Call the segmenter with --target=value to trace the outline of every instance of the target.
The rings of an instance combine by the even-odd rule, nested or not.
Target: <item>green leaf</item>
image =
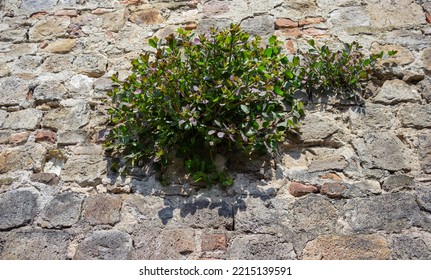
[[[247,114],[249,114],[249,112],[250,112],[248,107],[245,105],[241,104],[240,107],[243,112]]]
[[[150,38],[149,41],[148,40],[150,46],[154,48],[157,48],[157,39],[155,36],[154,38]]]

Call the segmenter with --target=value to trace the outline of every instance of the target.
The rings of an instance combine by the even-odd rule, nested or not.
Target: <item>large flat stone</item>
[[[29,229],[10,233],[6,240],[3,250],[0,250],[0,259],[21,260],[63,260],[67,259],[67,250],[71,238],[69,234],[63,231],[38,229]]]
[[[382,260],[389,259],[390,253],[386,240],[381,235],[361,235],[349,236],[327,235],[318,237],[314,240],[309,242],[304,249],[303,255],[303,259],[308,260]]]
[[[425,17],[423,13],[422,7],[417,2],[409,0],[398,0],[394,2],[390,0],[380,0],[378,1],[367,1],[366,9],[370,17],[371,21],[371,26],[379,28],[385,28],[389,26],[392,28],[396,28],[407,27],[413,25],[419,25],[425,23]]]
[[[175,260],[185,259],[192,253],[196,251],[195,238],[195,234],[194,230],[189,228],[183,229],[172,229],[160,230],[148,228],[143,228],[145,229],[138,230],[133,238],[136,250],[136,259],[152,260],[163,259],[177,259]]]
[[[16,77],[13,76],[0,79],[0,86],[2,90],[0,92],[0,106],[14,106],[19,104],[23,101],[25,101],[29,90],[29,81]]]
[[[373,99],[374,102],[383,104],[388,105],[392,105],[397,104],[401,102],[417,102],[421,100],[421,96],[415,88],[410,86],[406,83],[404,81],[395,79],[396,80],[387,80],[380,89],[377,94]]]
[[[21,146],[11,148],[7,148],[3,149],[0,153],[0,173],[4,173],[12,171],[25,170],[31,170],[37,172],[41,171],[45,162],[46,150],[42,144],[32,143]]]
[[[59,101],[63,100],[64,97],[67,92],[66,88],[59,82],[51,81],[47,82],[44,82],[40,84],[34,89],[33,96],[36,102],[43,103],[41,102],[55,101]]]
[[[91,77],[101,77],[106,71],[107,59],[105,56],[98,54],[84,54],[79,56],[74,60],[73,65],[76,71]]]
[[[366,103],[365,108],[359,107],[351,107],[348,112],[349,116],[349,121],[350,129],[354,132],[372,130],[378,130],[391,128],[394,124],[395,115],[392,111],[392,107],[378,104],[370,103]]]
[[[52,128],[56,130],[63,131],[69,131],[76,130],[82,127],[89,123],[90,117],[90,113],[89,106],[83,101],[79,101],[75,104],[71,104],[74,106],[69,106],[57,109],[51,110],[43,117],[42,122],[42,127]]]
[[[249,235],[242,235],[235,238],[231,243],[227,251],[227,259],[246,260],[287,260],[296,259],[296,255],[292,243],[276,236],[265,234],[259,234],[257,235],[251,234]]]
[[[36,128],[39,124],[40,121],[42,117],[42,112],[39,110],[31,108],[28,109],[22,110],[10,113],[4,124],[5,129],[6,128],[13,129],[25,129],[32,130]]]
[[[55,38],[60,37],[66,34],[67,28],[70,25],[71,21],[69,17],[50,17],[39,21],[30,29],[29,36],[30,41],[40,41],[47,40]]]
[[[340,124],[335,121],[333,115],[323,115],[319,113],[311,113],[306,115],[304,119],[300,128],[300,138],[302,143],[308,144],[312,144],[321,143],[330,138],[336,133],[340,130]]]
[[[83,219],[88,222],[92,225],[105,224],[114,225],[120,221],[120,211],[122,204],[122,200],[120,196],[104,194],[99,194],[88,197],[86,200],[83,207]]]
[[[30,14],[35,13],[41,11],[47,11],[51,9],[56,5],[58,1],[56,0],[40,0],[36,1],[32,0],[23,0],[20,6],[20,10]]]
[[[419,158],[420,162],[423,172],[430,174],[431,172],[431,133],[426,133],[419,136]]]
[[[68,159],[64,165],[61,171],[61,177],[64,181],[69,182],[75,182],[81,185],[96,185],[101,182],[101,179],[104,174],[106,174],[107,164],[106,160],[104,160],[102,156],[84,155],[77,156],[73,156]]]
[[[399,232],[414,226],[420,226],[422,222],[420,211],[415,199],[412,195],[403,193],[394,193],[390,194],[386,194],[374,197],[353,199],[347,201],[345,207],[346,215],[346,219],[348,223],[355,232],[364,233],[370,233],[382,230],[389,232]]]
[[[420,234],[414,233],[412,234],[404,234],[396,235],[392,237],[392,258],[398,260],[431,260],[431,249],[427,245],[421,238]]]
[[[419,128],[431,128],[431,104],[420,105],[418,104],[409,104],[400,109],[398,117],[400,120],[403,126],[408,127]]]
[[[360,158],[366,164],[365,166],[369,168],[379,168],[392,171],[403,170],[409,170],[411,167],[411,157],[406,151],[407,149],[400,139],[393,134],[388,132],[370,132],[365,134],[363,139],[354,139],[352,143]]]
[[[77,194],[69,192],[57,195],[53,198],[45,208],[42,213],[42,217],[49,222],[52,227],[58,228],[65,227],[69,227],[78,222],[80,217],[81,212],[81,208],[83,199]]]
[[[127,234],[123,232],[116,230],[103,230],[95,232],[90,236],[83,240],[78,246],[73,259],[78,260],[124,260],[131,259],[133,255],[133,243],[131,237]]]
[[[4,230],[13,228],[25,225],[31,222],[37,213],[38,209],[37,203],[38,195],[33,191],[26,189],[19,189],[0,194],[0,230]]]

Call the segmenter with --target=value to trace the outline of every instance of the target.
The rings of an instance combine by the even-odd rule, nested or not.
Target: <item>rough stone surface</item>
[[[431,244],[430,176],[431,172],[431,6],[430,1],[394,0],[237,0],[120,1],[102,0],[0,0],[0,189],[0,259],[321,259],[429,259]],[[234,180],[234,185],[225,189],[216,185],[206,188],[188,182],[181,158],[162,172],[153,163],[134,168],[130,174],[114,174],[109,167],[112,161],[104,152],[103,145],[112,127],[107,112],[111,106],[105,93],[118,85],[109,78],[117,72],[120,80],[126,79],[132,71],[130,61],[146,51],[155,51],[148,44],[150,37],[164,38],[181,27],[198,34],[228,27],[232,23],[236,23],[249,32],[262,38],[262,48],[273,34],[278,37],[282,50],[292,56],[311,48],[306,42],[313,38],[317,46],[327,45],[331,50],[343,50],[345,43],[359,42],[364,56],[382,51],[397,50],[397,54],[378,61],[373,75],[357,99],[348,99],[343,92],[309,96],[301,90],[293,95],[304,103],[304,114],[297,131],[292,131],[276,152],[259,157],[247,157],[234,153],[215,159],[217,167],[226,170]]]
[[[233,240],[231,245],[228,250],[227,254],[229,259],[238,259],[243,258],[249,260],[284,260],[295,259],[296,255],[293,246],[293,244],[289,242],[275,236],[266,234],[260,234],[258,235],[246,235],[238,237]]]
[[[383,85],[381,89],[373,99],[374,102],[389,105],[397,104],[401,102],[418,102],[420,99],[420,95],[417,90],[407,84],[401,80],[387,80]]]
[[[398,191],[404,189],[412,189],[414,186],[414,179],[411,177],[404,175],[392,175],[387,178],[383,184],[383,189],[386,191],[391,192]]]
[[[425,173],[431,173],[431,134],[427,133],[429,134],[423,134],[419,136],[419,157],[420,163],[422,168]]]
[[[42,122],[42,126],[48,128],[52,128],[61,131],[67,131],[76,130],[86,125],[89,121],[90,114],[89,107],[85,102],[78,101],[74,106],[61,108],[49,111],[43,118]]]
[[[104,224],[114,225],[120,221],[120,212],[122,201],[119,196],[103,194],[99,194],[86,198],[83,208],[83,219],[93,225]]]
[[[346,160],[341,156],[335,156],[337,157],[332,157],[319,160],[312,161],[312,162],[309,167],[308,171],[311,172],[323,171],[332,170],[343,170],[348,164]]]
[[[31,222],[35,216],[37,212],[38,203],[37,202],[38,196],[35,192],[25,189],[23,190],[17,190],[4,193],[0,195],[0,213],[2,213],[0,216],[0,230],[4,230],[14,228],[25,225]]]
[[[54,197],[44,209],[42,213],[42,217],[49,222],[52,227],[56,228],[69,227],[78,222],[81,212],[82,199],[76,194],[71,192],[67,192],[58,195]]]
[[[205,251],[226,250],[227,245],[227,241],[226,234],[207,234],[203,236],[202,235],[201,250]]]
[[[408,194],[400,193],[395,193],[391,194],[387,194],[376,197],[353,199],[349,200],[345,206],[347,221],[354,231],[360,233],[368,233],[383,230],[390,232],[398,232],[413,226],[419,226],[421,222],[420,210],[413,196]]]
[[[34,229],[29,229],[27,230],[23,230],[11,233],[6,240],[3,250],[0,250],[0,259],[11,260],[65,260],[67,257],[67,250],[71,237],[68,233],[63,231]]]
[[[393,254],[392,258],[395,259],[423,260],[431,260],[431,251],[425,242],[419,236],[411,235],[413,236],[405,235],[397,235],[392,238],[393,242]]]
[[[308,243],[304,249],[303,259],[306,260],[385,260],[390,258],[390,252],[386,241],[382,236],[376,235],[362,235],[350,236],[328,235],[326,236],[320,236],[314,240]]]
[[[73,258],[76,260],[124,260],[132,258],[132,252],[133,246],[131,237],[127,234],[123,232],[115,230],[102,230],[95,232],[90,236],[85,239],[79,244],[75,254]]]
[[[42,117],[42,113],[40,110],[29,108],[31,109],[27,109],[15,112],[10,113],[4,124],[5,129],[6,128],[15,129],[26,129],[31,130],[35,129],[38,125]]]
[[[410,157],[406,152],[407,149],[401,141],[401,140],[391,133],[387,132],[371,132],[364,135],[364,139],[358,139],[353,142],[355,148],[362,160],[371,167],[380,168],[395,171],[405,169],[410,169]]]
[[[42,169],[45,160],[46,150],[42,145],[38,144],[27,144],[27,145],[15,147],[14,148],[4,149],[0,152],[0,173],[4,173],[12,171],[21,170],[30,170],[38,172]]]
[[[405,127],[424,128],[431,128],[431,104],[422,105],[414,104],[410,104],[403,107],[400,111],[398,116],[402,123]]]
[[[196,250],[195,245],[195,233],[193,229],[175,229],[163,231],[150,229],[139,230],[138,236],[134,237],[134,242],[136,250],[136,259],[144,259],[155,260],[163,258],[164,259],[186,259],[190,254]]]
[[[314,186],[301,184],[302,183],[292,182],[289,186],[289,191],[293,196],[298,197],[311,193],[313,193],[318,192],[318,188]]]

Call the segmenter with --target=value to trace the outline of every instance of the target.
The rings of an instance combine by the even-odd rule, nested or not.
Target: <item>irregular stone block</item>
[[[62,54],[70,52],[76,45],[76,39],[60,39],[48,44],[48,46],[44,48],[44,52],[45,51],[53,53],[60,53]]]
[[[419,158],[420,162],[423,172],[430,174],[431,172],[431,134],[429,133],[427,134],[423,134],[419,136]]]
[[[421,128],[431,128],[431,104],[420,105],[418,104],[409,104],[402,108],[399,113],[398,117],[403,125],[403,126],[408,127],[412,127],[420,129]]]
[[[339,215],[335,206],[327,199],[318,195],[312,194],[296,201],[292,206],[289,214],[292,228],[293,228],[294,232],[304,232],[312,236],[334,232]]]
[[[334,156],[336,157],[331,157],[312,161],[310,165],[308,170],[309,172],[313,172],[331,170],[335,170],[340,171],[344,170],[347,166],[348,164],[344,157],[340,156]]]
[[[204,251],[212,251],[221,250],[225,251],[227,246],[227,241],[226,234],[220,233],[216,234],[204,234],[202,237],[201,246],[201,250]]]
[[[413,226],[420,226],[422,223],[422,219],[420,215],[420,210],[413,196],[405,193],[393,193],[391,194],[386,194],[374,197],[352,199],[348,200],[345,206],[346,216],[346,220],[355,232],[375,232],[380,230],[384,230],[387,232],[398,232],[409,228]]]
[[[379,182],[378,181],[370,180],[363,180],[365,181],[361,181],[353,183],[353,186],[360,189],[360,190],[366,194],[381,194],[382,192],[382,190]]]
[[[345,196],[344,194],[347,189],[347,188],[345,185],[337,183],[324,183],[320,190],[320,193],[329,197],[330,198],[338,198],[336,199],[342,198]]]
[[[44,82],[40,84],[34,89],[33,93],[33,97],[37,103],[40,103],[52,101],[59,101],[63,100],[64,97],[67,92],[66,88],[59,82],[54,81],[50,81],[48,82]]]
[[[12,171],[23,170],[32,170],[36,172],[41,171],[44,163],[45,162],[46,150],[42,145],[36,143],[29,144],[12,148],[7,148],[3,149],[0,153],[0,173],[4,173]]]
[[[53,54],[49,56],[44,60],[41,69],[47,72],[57,73],[69,69],[72,62],[74,58],[72,55],[59,55]]]
[[[31,222],[35,216],[37,212],[37,203],[38,195],[34,192],[27,189],[19,189],[0,194],[0,230],[5,230],[25,225]]]
[[[296,259],[296,254],[293,247],[293,244],[279,237],[267,234],[261,234],[257,235],[243,235],[236,237],[228,248],[227,253],[227,259],[248,260],[287,260]]]
[[[20,133],[15,133],[10,135],[9,138],[9,143],[12,144],[21,144],[25,143],[30,135],[30,133],[28,132],[22,132]]]
[[[39,21],[30,29],[29,36],[30,41],[40,41],[47,40],[60,37],[66,34],[67,28],[70,25],[71,21],[69,17],[50,17],[52,18],[47,18]]]
[[[133,254],[133,246],[131,237],[127,234],[123,232],[115,230],[102,230],[95,232],[90,236],[82,241],[78,246],[75,254],[73,259],[78,260],[124,260],[131,259]]]
[[[406,260],[431,260],[431,250],[427,246],[423,240],[419,236],[409,235],[397,235],[392,237],[392,258],[399,260],[399,259]]]
[[[78,222],[80,217],[81,211],[81,207],[83,199],[79,195],[75,193],[68,192],[57,195],[53,198],[44,209],[42,213],[43,219],[49,222],[52,227],[56,228],[69,227]]]
[[[254,197],[250,196],[243,198],[238,198],[235,207],[235,231],[240,232],[270,234],[275,234],[282,231],[282,226],[280,222],[286,213],[284,209],[278,209],[270,208],[271,200],[263,197]]]
[[[67,107],[51,110],[43,117],[42,122],[42,127],[52,128],[56,130],[64,131],[68,131],[77,130],[88,124],[90,118],[90,112],[89,107],[86,102],[80,101],[73,106]]]
[[[193,229],[172,229],[158,230],[147,228],[138,230],[135,234],[134,241],[136,252],[136,259],[154,260],[161,259],[185,259],[192,253],[196,251],[195,240],[195,233]]]
[[[42,117],[42,112],[39,110],[31,108],[28,109],[22,110],[10,113],[4,124],[5,129],[6,128],[13,129],[27,129],[32,130],[36,128],[39,124],[40,121]]]
[[[424,67],[426,71],[430,71],[431,73],[431,48],[427,48],[423,50],[422,58],[423,66]]]
[[[385,28],[389,26],[393,28],[407,27],[413,25],[419,25],[425,23],[425,19],[422,8],[419,4],[413,1],[409,0],[397,0],[395,3],[390,0],[380,0],[378,1],[369,1],[365,7],[367,11],[370,16],[372,26],[379,28]],[[400,11],[404,11],[401,14]]]
[[[38,142],[47,142],[56,143],[57,139],[57,134],[54,132],[47,130],[46,130],[37,131],[37,132],[35,136],[35,141]]]
[[[422,186],[420,187],[416,187],[416,196],[418,204],[421,208],[427,210],[425,211],[431,212],[431,187]]]
[[[100,183],[103,175],[106,174],[107,164],[106,160],[104,160],[102,156],[84,155],[80,155],[78,156],[73,156],[67,160],[63,167],[61,171],[61,177],[64,181],[69,182],[73,181],[81,185],[96,185]]]
[[[371,26],[371,20],[367,12],[362,7],[358,6],[353,6],[351,7],[343,7],[339,8],[330,13],[328,21],[334,26],[334,29],[342,29],[353,28],[363,26]]]
[[[86,200],[83,207],[83,219],[87,221],[92,225],[105,224],[114,225],[120,221],[120,211],[122,204],[122,200],[120,196],[104,194],[99,194],[88,197]]]
[[[0,110],[0,127],[1,129],[8,115],[8,113],[6,111],[2,110]]]
[[[39,182],[50,185],[56,185],[59,183],[59,179],[57,175],[53,173],[35,173],[37,174],[32,174],[30,177],[30,179],[34,181]]]
[[[0,259],[23,260],[65,260],[67,257],[67,250],[71,237],[67,232],[55,230],[35,229],[29,229],[10,233],[7,238],[4,247],[0,252]]]
[[[363,139],[353,139],[352,144],[363,162],[367,163],[366,167],[371,168],[375,167],[392,171],[403,170],[410,170],[411,166],[411,155],[406,151],[407,149],[400,139],[393,134],[388,132],[371,132],[365,134]]]
[[[78,96],[90,96],[93,88],[93,83],[94,85],[93,79],[85,75],[80,74],[73,76],[70,80],[69,85],[69,89],[73,92],[78,94]]]
[[[319,113],[312,113],[306,115],[300,128],[300,136],[301,142],[304,142],[306,144],[318,143],[322,143],[333,135],[340,130],[340,125],[334,120],[334,116],[323,115]]]
[[[385,54],[391,51],[397,51],[396,55],[385,58],[378,62],[380,65],[385,64],[407,65],[411,63],[415,60],[415,58],[411,52],[411,51],[404,47],[397,45],[380,45],[377,43],[373,43],[371,46],[371,51],[375,54],[379,54],[382,50]]]
[[[73,65],[76,71],[83,74],[87,75],[91,77],[95,77],[97,78],[103,76],[106,71],[107,63],[107,59],[105,56],[98,54],[84,54],[79,56],[74,60]]]
[[[56,5],[58,1],[56,0],[41,0],[37,1],[31,0],[23,0],[20,5],[20,9],[29,14],[35,13],[41,11],[46,11],[50,10]]]
[[[88,132],[81,130],[74,130],[72,131],[67,131],[59,133],[58,142],[59,145],[70,145],[81,144],[85,142],[88,136]]]
[[[374,102],[383,104],[388,105],[393,105],[402,102],[417,102],[421,100],[421,97],[417,90],[401,80],[388,80],[386,81],[373,99]]]
[[[296,197],[298,197],[306,195],[306,194],[318,192],[318,188],[314,186],[301,184],[302,183],[292,182],[291,182],[289,186],[289,193]]]
[[[383,184],[383,189],[388,192],[393,192],[400,191],[400,190],[408,188],[412,189],[414,186],[414,180],[413,178],[406,175],[401,174],[399,175],[392,175],[387,178]]]
[[[314,240],[309,242],[304,249],[303,256],[303,260],[384,260],[389,259],[390,253],[386,240],[381,235],[362,235],[348,236],[329,235],[325,236],[319,236]]]
[[[261,16],[257,16],[247,19],[243,20],[241,23],[241,27],[244,31],[249,33],[252,34],[262,36],[273,34],[275,29],[274,24],[274,20],[273,16],[265,15],[259,15]]]
[[[366,103],[365,108],[357,107],[351,107],[349,110],[349,124],[352,131],[356,133],[362,130],[376,130],[387,129],[391,128],[394,124],[395,114],[391,111],[392,107],[378,104]]]

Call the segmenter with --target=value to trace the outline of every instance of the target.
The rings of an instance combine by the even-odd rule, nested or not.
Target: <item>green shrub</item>
[[[222,31],[213,30],[208,36],[201,35],[196,37],[180,29],[177,36],[170,35],[163,46],[157,38],[150,39],[148,44],[157,49],[155,53],[145,52],[139,58],[132,61],[133,73],[124,81],[119,81],[116,75],[112,80],[120,86],[110,92],[114,106],[109,112],[114,126],[106,142],[106,147],[113,157],[120,157],[131,166],[139,165],[148,159],[163,165],[169,164],[172,155],[183,158],[188,171],[194,180],[210,183],[220,182],[226,185],[233,183],[225,173],[217,169],[214,163],[215,154],[227,155],[233,152],[243,152],[248,154],[275,148],[278,143],[284,141],[289,131],[296,128],[297,122],[303,113],[302,104],[292,98],[293,92],[300,86],[301,80],[294,72],[299,66],[299,58],[291,60],[281,53],[280,42],[274,37],[270,38],[267,47],[261,47],[260,37],[251,37],[240,29],[238,25],[231,25],[229,29]]]
[[[367,57],[362,53],[362,47],[356,42],[349,44],[345,44],[344,49],[337,51],[331,51],[326,44],[320,47],[315,44],[314,40],[309,40],[308,43],[311,47],[307,52],[301,54],[303,58],[300,74],[303,78],[304,88],[311,98],[313,94],[321,95],[329,92],[333,92],[351,98],[361,94],[365,87],[366,83],[374,72],[376,63],[385,55],[383,51],[378,54],[372,54]],[[391,50],[387,55],[391,56],[397,53]]]
[[[298,125],[298,121],[303,114],[303,104],[292,97],[298,89],[324,94],[325,90],[349,91],[356,90],[360,82],[367,78],[373,65],[382,54],[365,59],[357,43],[349,44],[343,52],[331,52],[327,46],[316,47],[313,40],[309,42],[312,48],[308,53],[303,53],[303,64],[297,55],[290,59],[281,52],[281,44],[274,36],[269,38],[267,46],[262,48],[260,38],[251,36],[240,29],[238,25],[232,25],[224,31],[212,30],[210,34],[195,36],[181,29],[166,38],[163,44],[156,38],[149,39],[149,43],[156,52],[145,52],[132,61],[132,74],[124,81],[119,81],[117,74],[112,77],[117,86],[109,94],[112,99],[113,106],[109,111],[113,128],[107,138],[105,146],[110,156],[121,159],[118,164],[113,164],[112,168],[125,173],[130,167],[139,166],[149,162],[157,163],[163,169],[176,157],[184,160],[184,165],[194,181],[210,184],[217,183],[227,186],[234,182],[222,168],[217,168],[215,161],[216,154],[226,157],[237,152],[248,154],[273,151]]]

